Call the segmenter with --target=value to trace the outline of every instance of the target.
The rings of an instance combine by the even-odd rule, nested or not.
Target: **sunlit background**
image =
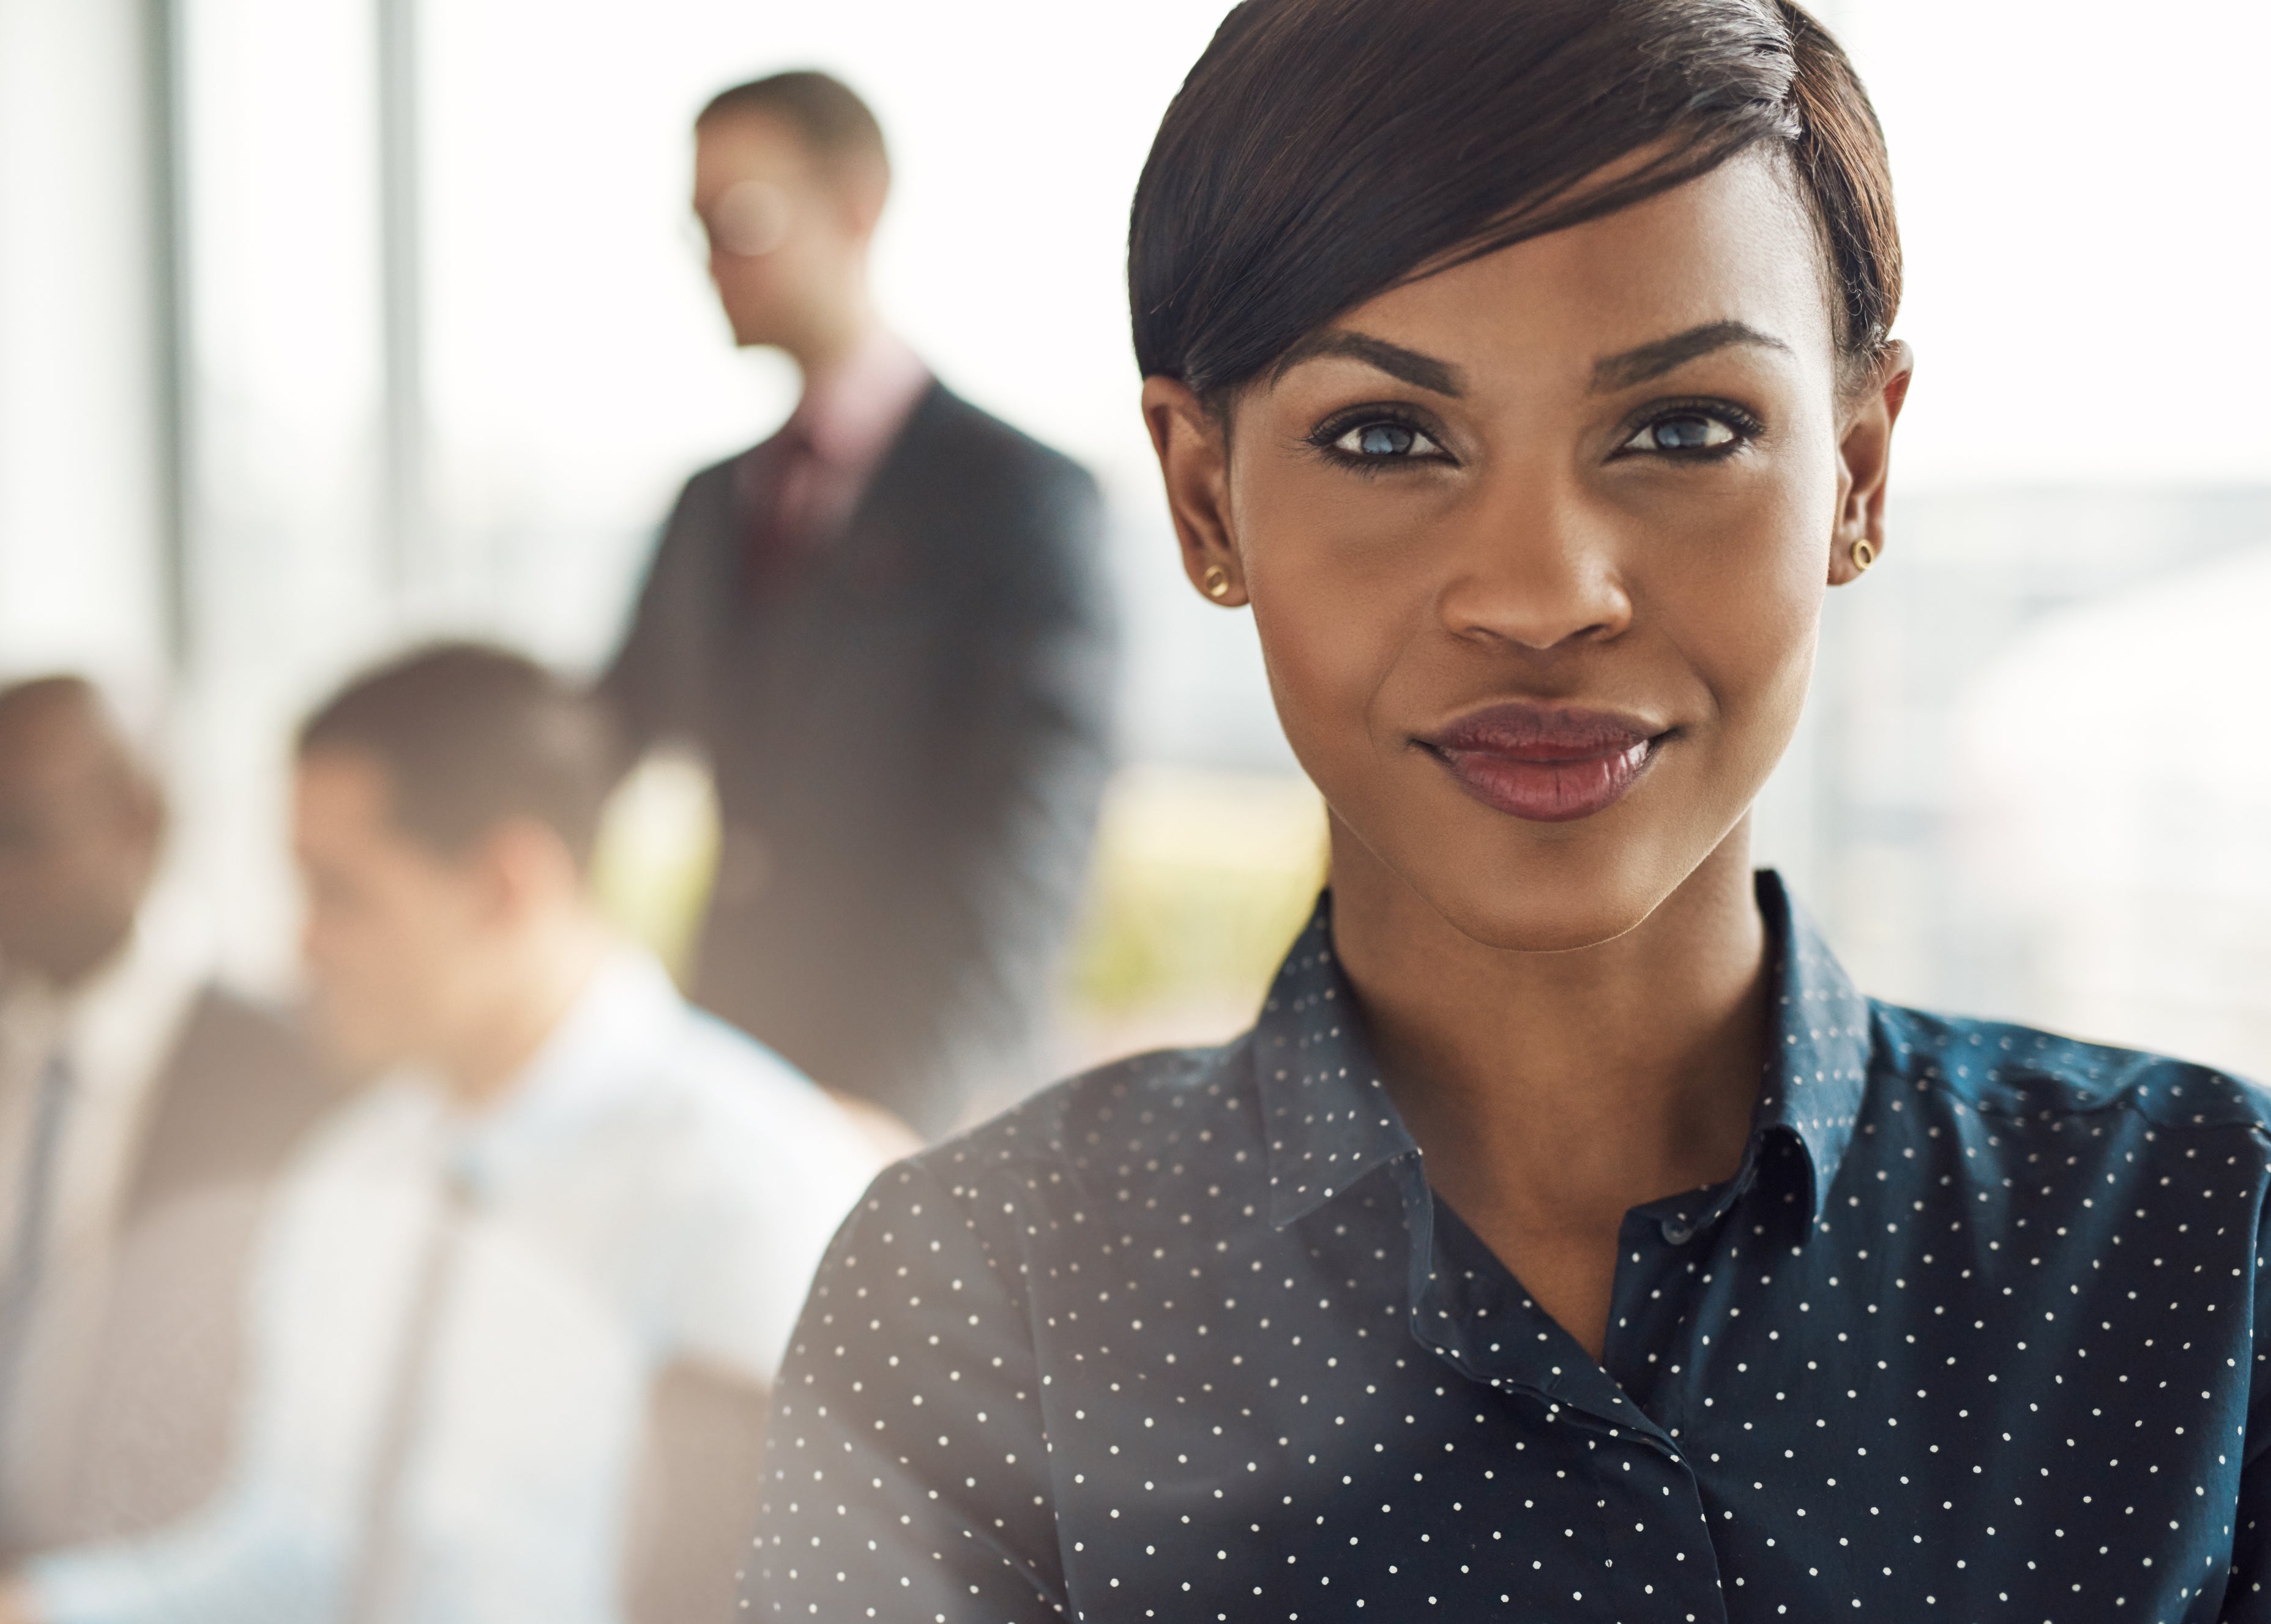
[[[175,884],[240,978],[274,987],[289,980],[294,903],[279,844],[285,730],[300,708],[357,663],[414,635],[478,630],[589,672],[610,650],[661,512],[688,471],[768,433],[793,401],[784,365],[731,350],[687,231],[688,121],[716,87],[787,65],[830,68],[875,103],[895,147],[898,184],[879,252],[889,315],[957,391],[1091,464],[1109,491],[1131,656],[1120,776],[1106,808],[1088,924],[1065,982],[1065,1058],[1239,1026],[1317,877],[1322,816],[1277,732],[1247,623],[1199,602],[1180,582],[1137,417],[1120,277],[1126,202],[1159,112],[1224,10],[1221,0],[771,3],[726,0],[0,0],[0,672],[86,668],[111,682],[162,742],[176,786]],[[2270,249],[2258,113],[2271,14],[2258,0],[2199,0],[2172,28],[2109,0],[1837,0],[1826,12],[1850,44],[1889,126],[1910,260],[1903,332],[1922,359],[1899,450],[1890,555],[1831,608],[1812,718],[1761,810],[1761,835],[1873,991],[2178,1049],[2271,1074],[2271,777],[2255,738],[2271,668],[2271,443],[2260,392],[2271,350],[2259,308]],[[666,948],[681,942],[708,860],[700,772],[667,763],[628,790],[603,878],[625,920]]]

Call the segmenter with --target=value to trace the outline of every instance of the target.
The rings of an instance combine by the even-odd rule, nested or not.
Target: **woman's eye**
[[[1375,421],[1353,427],[1333,442],[1334,450],[1353,456],[1374,460],[1408,458],[1440,453],[1441,448],[1424,433],[1408,425],[1391,421]]]
[[[1701,413],[1687,413],[1661,418],[1642,428],[1621,448],[1627,451],[1679,453],[1709,451],[1731,445],[1739,437],[1736,429],[1722,419]]]

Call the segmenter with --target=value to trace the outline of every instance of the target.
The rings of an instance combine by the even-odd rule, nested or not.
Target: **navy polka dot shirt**
[[[1097,1070],[885,1173],[841,1233],[817,1280],[778,1389],[763,1523],[743,1606],[784,1618],[1008,1624],[1033,1620],[2265,1620],[2271,1409],[2255,1333],[2264,1306],[2265,1098],[2212,1071],[2011,1027],[1930,1017],[1860,997],[1768,874],[1759,892],[1776,946],[1775,1048],[1744,1164],[1729,1184],[1634,1210],[1625,1219],[1605,1358],[1590,1360],[1433,1193],[1371,1061],[1320,906],[1248,1035],[1220,1050],[1149,1055]]]

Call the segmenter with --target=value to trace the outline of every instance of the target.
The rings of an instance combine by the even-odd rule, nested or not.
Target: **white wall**
[[[159,456],[149,145],[139,100],[144,58],[136,0],[0,0],[0,670],[17,674],[56,665],[92,663],[115,676],[150,678],[160,642],[160,613],[155,570]]]
[[[2237,482],[2271,479],[2271,438],[2261,431],[2257,380],[2271,364],[2271,327],[2260,317],[2271,235],[2262,168],[2264,64],[2271,59],[2271,8],[2256,0],[2207,0],[2167,11],[2104,0],[1849,0],[1850,45],[1888,129],[1909,261],[1909,294],[1900,327],[1922,356],[1899,453],[1900,477],[1913,488],[2041,483]]]

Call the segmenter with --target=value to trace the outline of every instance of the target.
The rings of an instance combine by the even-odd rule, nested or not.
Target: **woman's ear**
[[[1228,607],[1247,602],[1241,566],[1232,540],[1228,508],[1227,428],[1181,381],[1162,376],[1145,379],[1142,396],[1144,417],[1161,468],[1165,492],[1187,577],[1209,600]]]
[[[1888,344],[1867,384],[1856,395],[1845,415],[1840,440],[1840,499],[1829,558],[1829,584],[1840,586],[1858,577],[1886,548],[1884,510],[1893,431],[1905,401],[1914,367],[1914,354],[1905,341],[1895,340]]]

